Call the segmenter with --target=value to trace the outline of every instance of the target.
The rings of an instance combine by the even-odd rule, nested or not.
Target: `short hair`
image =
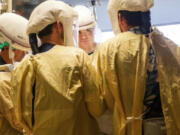
[[[145,29],[146,32],[150,32],[151,22],[150,11],[143,12],[139,11],[133,12],[135,11],[131,11],[122,10],[118,11],[118,14],[121,14],[124,19],[125,19],[127,24],[130,26],[139,26],[144,29]]]
[[[47,36],[51,34],[52,32],[52,28],[54,24],[56,24],[56,22],[51,24],[50,24],[47,26],[42,30],[38,33],[38,37],[40,38],[44,38],[42,37]]]

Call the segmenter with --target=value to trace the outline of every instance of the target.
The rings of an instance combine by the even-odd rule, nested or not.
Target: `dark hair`
[[[117,12],[123,16],[126,21],[126,23],[130,26],[140,26],[141,31],[145,34],[151,33],[150,32],[151,22],[150,11],[143,12],[139,11],[136,12],[123,10],[121,11],[121,10]]]
[[[29,33],[29,42],[31,46],[32,51],[34,55],[38,53],[39,53],[38,45],[37,36],[35,33],[31,33],[30,35]],[[38,33],[38,37],[40,38],[44,38],[42,37],[47,36],[51,34],[52,32],[52,26],[56,23],[52,23],[54,24],[51,24],[46,27]]]
[[[47,36],[51,34],[52,32],[52,28],[55,23],[51,23],[53,24],[50,24],[47,26],[42,30],[38,33],[38,37],[40,38],[44,38],[42,37]]]
[[[37,37],[36,33],[33,33],[29,34],[29,43],[30,43],[33,54],[35,54],[39,53],[39,51]],[[52,32],[52,28],[54,24],[56,24],[56,22],[51,24],[50,24],[47,26],[42,30],[38,33],[38,37],[40,38],[44,38],[42,37],[47,36],[51,34]]]
[[[38,53],[39,53],[38,44],[37,38],[35,33],[31,33],[33,34],[29,34],[29,42],[31,46],[32,52],[34,55]]]

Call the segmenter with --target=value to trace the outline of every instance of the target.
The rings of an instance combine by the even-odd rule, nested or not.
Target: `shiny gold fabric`
[[[163,113],[164,113],[167,131],[167,135],[180,135],[180,116],[179,118],[180,112],[180,48],[174,43],[170,40],[164,37],[159,31],[155,30],[152,35],[153,47],[155,51],[157,57],[158,63],[158,77],[160,85],[161,100],[163,109]]]
[[[18,131],[22,131],[17,124],[15,119],[15,115],[14,108],[11,97],[11,93],[10,81],[11,73],[9,72],[0,72],[0,135],[22,135],[24,134]]]
[[[17,109],[16,113],[18,120],[28,132],[28,133],[33,132],[33,135],[97,135],[99,131],[97,124],[95,120],[92,116],[98,116],[104,112],[104,104],[99,92],[95,73],[93,68],[90,63],[89,58],[84,52],[77,48],[61,46],[57,45],[47,52],[25,58],[21,64],[17,66],[15,70],[12,75],[12,83],[14,92],[13,99],[15,105]],[[32,116],[34,116],[34,125],[32,125]],[[33,100],[33,90],[34,92],[34,103]],[[33,114],[32,112],[32,108],[34,108]]]
[[[143,102],[145,90],[146,75],[147,63],[147,56],[150,45],[149,39],[142,35],[137,35],[133,33],[129,32],[125,32],[117,35],[116,37],[102,44],[95,53],[93,57],[93,64],[96,67],[98,75],[101,76],[101,80],[100,84],[102,91],[104,97],[109,108],[114,111],[113,122],[114,127],[113,132],[114,135],[141,135],[142,129],[142,121],[141,117],[143,109]]]
[[[94,54],[93,59],[93,64],[97,69],[98,73],[101,77],[101,86],[103,90],[103,94],[105,98],[109,108],[114,110],[114,135],[142,135],[142,117],[143,113],[142,110],[145,87],[146,70],[148,49],[151,42],[157,59],[158,75],[158,80],[160,84],[160,91],[162,107],[165,118],[167,133],[167,135],[180,135],[180,116],[179,118],[180,110],[179,108],[180,104],[180,48],[171,41],[163,36],[160,32],[155,29],[151,36],[152,41],[148,39],[141,35],[136,35],[130,32],[122,33],[100,46],[98,51]]]

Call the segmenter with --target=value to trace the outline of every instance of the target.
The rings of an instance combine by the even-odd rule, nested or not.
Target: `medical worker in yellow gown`
[[[13,101],[16,108],[16,115],[18,120],[21,124],[28,134],[39,135],[99,135],[99,129],[96,121],[94,117],[101,115],[104,111],[104,103],[99,90],[98,79],[96,77],[95,70],[91,65],[88,55],[84,51],[74,47],[74,42],[78,40],[72,36],[77,35],[76,26],[77,13],[68,5],[60,1],[46,1],[37,6],[31,14],[27,28],[27,32],[34,55],[28,57],[19,64],[13,73],[11,82],[12,84],[12,89],[14,90]],[[37,40],[37,35],[40,39],[42,44],[38,47]]]
[[[78,14],[78,18],[79,34],[78,47],[82,49],[87,53],[90,55],[93,54],[93,53],[96,48],[97,43],[95,41],[95,30],[97,26],[97,24],[95,18],[93,14],[86,6],[80,5],[76,5],[74,8],[74,9]]]
[[[10,85],[11,72],[15,67],[20,60],[24,57],[24,55],[30,51],[30,46],[28,42],[28,38],[26,35],[26,28],[28,21],[28,20],[23,17],[13,13],[5,13],[1,15],[0,16],[0,45],[2,62],[0,65],[0,135],[23,135],[23,129],[17,122],[15,118],[15,110],[11,97],[12,92]]]
[[[168,135],[180,135],[180,116],[179,118],[180,111],[179,107],[180,103],[180,48],[176,46],[173,42],[164,37],[159,31],[151,28],[150,17],[150,9],[153,5],[153,0],[109,0],[108,8],[113,30],[116,35],[115,37],[101,44],[97,51],[94,53],[93,60],[93,66],[94,64],[100,77],[100,86],[104,97],[109,109],[113,111],[114,118],[113,123],[113,135],[145,135],[150,133],[154,135],[156,134],[161,135],[167,134]]]

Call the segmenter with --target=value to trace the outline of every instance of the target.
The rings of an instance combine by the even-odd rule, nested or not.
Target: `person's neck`
[[[96,48],[96,43],[93,43],[92,48],[90,48],[92,49],[85,51],[89,54],[93,53]]]
[[[124,27],[122,27],[122,32],[126,32],[130,29],[134,27],[132,26],[127,25]]]
[[[57,45],[64,45],[64,41],[62,41],[62,40],[58,38],[44,37],[45,38],[41,38],[41,43],[43,44],[47,43]]]
[[[49,43],[49,44],[60,45],[64,45],[64,42],[59,42],[48,40],[44,40],[46,41],[41,41],[43,45],[44,44]]]

